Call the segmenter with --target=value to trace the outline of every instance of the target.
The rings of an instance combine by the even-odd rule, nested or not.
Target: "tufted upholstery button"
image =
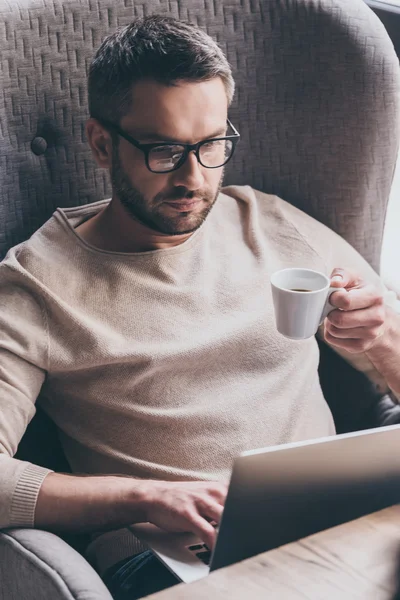
[[[44,154],[47,148],[47,143],[45,139],[43,137],[37,136],[32,140],[31,145],[31,149],[34,154],[38,156]]]

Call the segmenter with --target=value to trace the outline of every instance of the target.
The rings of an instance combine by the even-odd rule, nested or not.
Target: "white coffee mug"
[[[309,338],[315,335],[319,327],[330,312],[335,309],[329,302],[330,294],[339,288],[330,287],[330,279],[323,273],[309,269],[297,268],[287,268],[274,273],[271,277],[271,283],[277,330],[283,335],[294,340],[300,340]]]

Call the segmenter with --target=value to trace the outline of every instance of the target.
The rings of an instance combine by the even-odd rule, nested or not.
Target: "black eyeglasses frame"
[[[239,133],[229,119],[227,119],[227,125],[233,130],[233,135],[207,139],[193,144],[187,144],[179,142],[169,142],[141,143],[113,122],[106,120],[96,118],[105,128],[112,130],[135,147],[144,153],[146,166],[150,172],[157,174],[165,174],[179,169],[185,162],[190,152],[195,152],[196,157],[200,165],[209,169],[220,168],[224,166],[231,160],[240,137]],[[149,157],[151,150],[157,147],[167,146],[176,145],[184,147],[184,151],[181,158],[172,169],[161,171],[155,171],[150,168]],[[210,167],[202,163],[200,156],[200,147],[210,142],[228,140],[232,141],[232,149],[231,154],[227,160],[221,165],[214,167]]]

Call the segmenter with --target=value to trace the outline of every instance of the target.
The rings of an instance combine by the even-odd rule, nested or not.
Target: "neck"
[[[76,228],[77,233],[88,243],[99,249],[108,251],[129,253],[142,252],[173,247],[183,244],[193,233],[172,236],[154,231],[134,219],[114,196],[108,206],[93,217]]]

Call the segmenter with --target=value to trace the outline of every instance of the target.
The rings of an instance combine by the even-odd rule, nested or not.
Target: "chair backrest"
[[[380,21],[361,0],[175,0],[0,0],[0,82],[3,93],[0,97],[0,257],[12,246],[25,239],[47,219],[56,207],[84,204],[110,195],[108,175],[96,167],[85,139],[84,124],[87,117],[86,79],[89,62],[104,36],[137,17],[156,12],[192,21],[205,28],[220,44],[232,65],[238,89],[230,116],[242,135],[238,150],[226,173],[226,183],[248,184],[265,191],[278,194],[334,229],[356,247],[374,267],[378,270],[385,214],[399,142],[399,75],[398,62],[391,43]]]
[[[0,80],[3,93],[0,98],[0,257],[11,246],[27,237],[48,218],[56,207],[82,204],[109,196],[108,174],[96,168],[84,135],[84,124],[87,117],[86,76],[90,59],[105,35],[138,16],[155,12],[169,14],[198,23],[217,39],[231,62],[237,83],[237,95],[230,115],[243,137],[225,178],[228,183],[246,183],[262,190],[278,194],[336,230],[358,249],[374,267],[378,269],[384,218],[399,140],[399,81],[398,62],[384,27],[362,0],[223,0],[211,2],[199,0],[0,0]]]

